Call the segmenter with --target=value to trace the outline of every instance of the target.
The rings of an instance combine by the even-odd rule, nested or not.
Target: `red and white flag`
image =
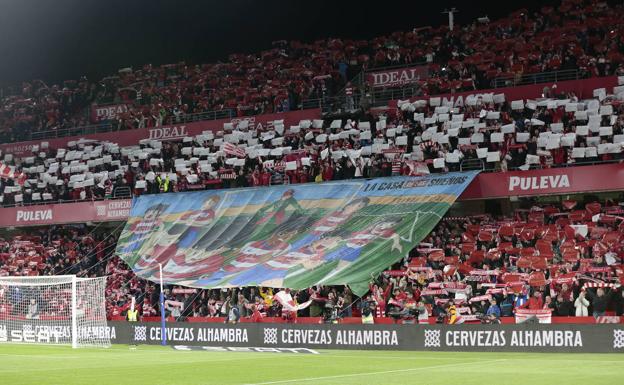
[[[227,142],[223,144],[223,150],[226,154],[239,157],[240,158],[244,158],[246,155],[245,150],[231,143]]]
[[[1,162],[0,163],[0,177],[2,178],[15,180],[20,186],[23,185],[27,177],[25,174],[18,172],[15,171],[15,167],[13,166],[6,165]]]
[[[521,323],[531,318],[536,317],[540,323],[551,323],[552,315],[552,311],[549,309],[543,309],[535,310],[520,308],[516,309],[515,317],[516,323]]]
[[[595,322],[598,323],[617,324],[621,322],[621,317],[619,316],[599,316],[598,318],[597,316]]]
[[[471,303],[479,302],[484,301],[488,301],[492,299],[492,296],[488,294],[485,295],[472,297],[469,301]]]
[[[297,305],[293,299],[290,293],[282,290],[274,295],[274,299],[278,301],[282,306],[284,310],[291,311],[296,311],[301,310],[307,308],[311,304],[312,300]]]

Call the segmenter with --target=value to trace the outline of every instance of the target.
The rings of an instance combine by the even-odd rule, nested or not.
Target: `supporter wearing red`
[[[258,309],[258,307],[256,304],[252,304],[251,306],[252,314],[250,320],[252,322],[257,323],[262,322],[263,318],[264,318]]]
[[[542,300],[542,295],[539,291],[535,291],[533,294],[525,304],[520,307],[525,308],[531,310],[539,310],[543,309],[544,305],[543,298]]]

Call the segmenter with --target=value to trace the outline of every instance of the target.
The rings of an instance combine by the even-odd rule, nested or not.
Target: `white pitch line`
[[[370,356],[366,355],[365,358],[384,359],[393,359],[426,360],[436,360],[438,361],[442,358],[438,357],[425,357],[403,356]],[[362,358],[362,355],[345,355],[323,354],[319,354],[318,357],[329,358],[337,357],[344,358]],[[448,360],[465,360],[466,358],[445,357],[441,359]]]
[[[313,381],[330,379],[345,378],[375,375],[398,373],[429,369],[433,369],[451,367],[474,364],[483,364],[503,361],[507,361],[507,359],[496,359],[498,360],[474,361],[461,363],[431,366],[402,369],[383,371],[350,374],[327,376],[317,377],[301,378],[297,379],[263,382],[247,384],[245,385],[262,385],[283,384],[301,382]]]
[[[453,357],[425,357],[403,356],[368,356],[368,355],[364,358],[387,359],[398,359],[421,360],[464,360],[470,357],[463,358]],[[603,360],[595,359],[597,360],[567,359],[549,359],[550,362],[588,362],[595,363],[624,363],[624,360]],[[358,355],[348,355],[326,354],[320,354],[315,357],[329,358],[327,357],[362,358],[362,356]],[[530,358],[514,357],[510,359],[513,359],[515,361],[533,361],[537,358]],[[535,354],[541,354],[540,352]],[[536,359],[540,359],[539,357]]]
[[[18,354],[4,353],[0,353],[0,356],[13,357],[23,357],[38,358],[49,359],[47,358],[56,359],[78,359],[82,357],[76,356],[62,355],[54,355],[54,356],[39,354]]]

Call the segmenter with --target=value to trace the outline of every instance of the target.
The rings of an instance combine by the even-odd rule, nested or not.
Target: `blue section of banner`
[[[317,184],[284,185],[267,187],[220,190],[166,194],[144,195],[134,199],[129,217],[141,217],[147,209],[158,204],[164,204],[168,206],[163,214],[177,213],[187,211],[199,210],[205,201],[212,196],[219,196],[222,203],[219,208],[223,209],[248,205],[262,204],[277,200],[288,191],[292,191],[296,196],[298,201],[309,200],[334,199],[354,199],[360,197],[385,196],[422,195],[444,194],[459,196],[479,171],[440,174],[418,177],[403,176],[380,178],[366,180],[358,179]]]

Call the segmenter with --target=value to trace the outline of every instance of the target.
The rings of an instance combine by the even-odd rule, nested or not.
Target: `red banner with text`
[[[617,163],[589,166],[578,166],[563,168],[554,168],[538,170],[490,173],[480,173],[462,194],[458,200],[498,198],[513,196],[530,196],[587,192],[612,191],[624,190],[624,164]]]
[[[26,206],[20,207],[0,208],[0,227],[11,227],[74,223],[118,221],[123,221],[127,220],[132,203],[131,199],[117,200],[93,201],[69,203]]]
[[[411,67],[392,69],[368,73],[366,76],[368,83],[373,87],[397,87],[418,82],[419,80],[428,78],[429,74],[429,68],[425,65]]]
[[[107,120],[116,119],[118,115],[128,111],[128,106],[125,104],[99,105],[95,104],[91,106],[91,123],[98,123]]]

